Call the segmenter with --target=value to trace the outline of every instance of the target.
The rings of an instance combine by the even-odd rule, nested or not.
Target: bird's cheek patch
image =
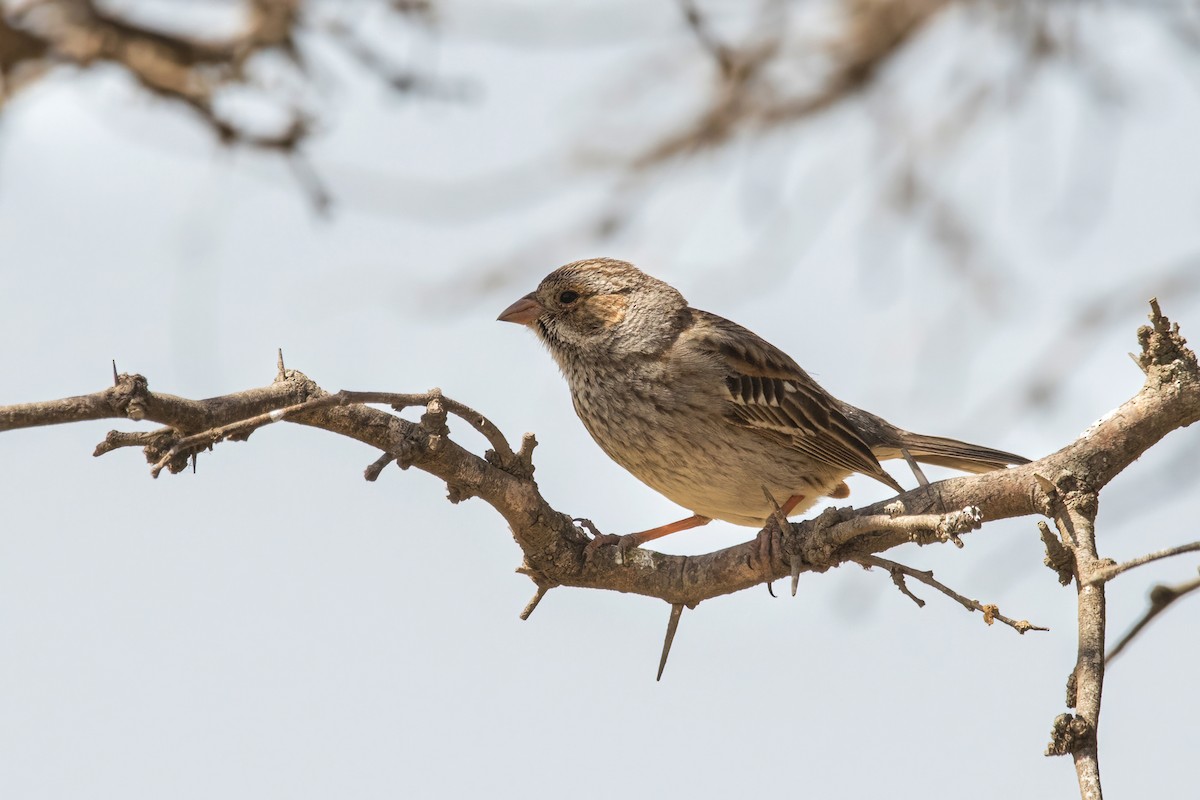
[[[611,328],[622,322],[626,315],[628,304],[627,298],[622,295],[602,295],[591,298],[588,304],[588,309],[590,313],[603,328]]]

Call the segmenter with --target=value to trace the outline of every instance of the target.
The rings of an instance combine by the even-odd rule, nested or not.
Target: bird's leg
[[[620,537],[623,544],[627,543],[631,547],[639,547],[647,542],[660,538],[673,533],[705,525],[712,521],[711,518],[700,515],[694,515],[687,518],[651,529],[633,533]]]
[[[625,535],[601,534],[592,526],[588,528],[594,537],[585,547],[585,556],[589,561],[598,547],[614,544],[618,545],[618,563],[623,563],[625,554],[631,549],[639,547],[649,541],[677,532],[705,525],[711,522],[711,518],[699,515],[693,516],[651,529]]]
[[[775,503],[774,499],[764,487],[764,491],[775,506],[775,510],[755,539],[755,558],[763,575],[769,579],[773,553],[783,548],[776,548],[776,540],[784,534],[788,514],[806,498],[800,494],[793,495],[781,506]]]

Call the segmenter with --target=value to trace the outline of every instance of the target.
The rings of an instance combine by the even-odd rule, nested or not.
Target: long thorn
[[[672,605],[656,679],[660,682],[678,626],[684,606],[680,602]]]

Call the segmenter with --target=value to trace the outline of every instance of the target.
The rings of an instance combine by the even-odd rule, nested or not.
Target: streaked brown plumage
[[[865,474],[900,492],[902,488],[881,466],[879,460],[902,457],[904,448],[916,460],[978,473],[1028,462],[1018,455],[944,438],[913,434],[829,395],[785,353],[748,330],[717,315],[689,307],[679,291],[620,260],[593,259],[567,264],[548,275],[535,291],[510,306],[499,319],[529,325],[546,345],[568,381],[576,412],[594,439],[611,458],[652,488],[698,515],[682,524],[686,528],[715,518],[746,526],[762,526],[774,509],[763,494],[763,486],[792,514],[801,513],[823,496],[843,497],[849,494],[843,480],[852,473]]]

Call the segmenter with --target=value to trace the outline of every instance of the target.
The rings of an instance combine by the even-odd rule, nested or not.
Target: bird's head
[[[668,346],[683,323],[681,317],[687,306],[686,300],[671,286],[646,274],[628,262],[600,258],[574,262],[558,268],[543,279],[536,290],[513,303],[499,316],[499,320],[527,325],[533,329],[560,363],[581,352],[605,352],[614,356],[636,353],[656,353]]]

